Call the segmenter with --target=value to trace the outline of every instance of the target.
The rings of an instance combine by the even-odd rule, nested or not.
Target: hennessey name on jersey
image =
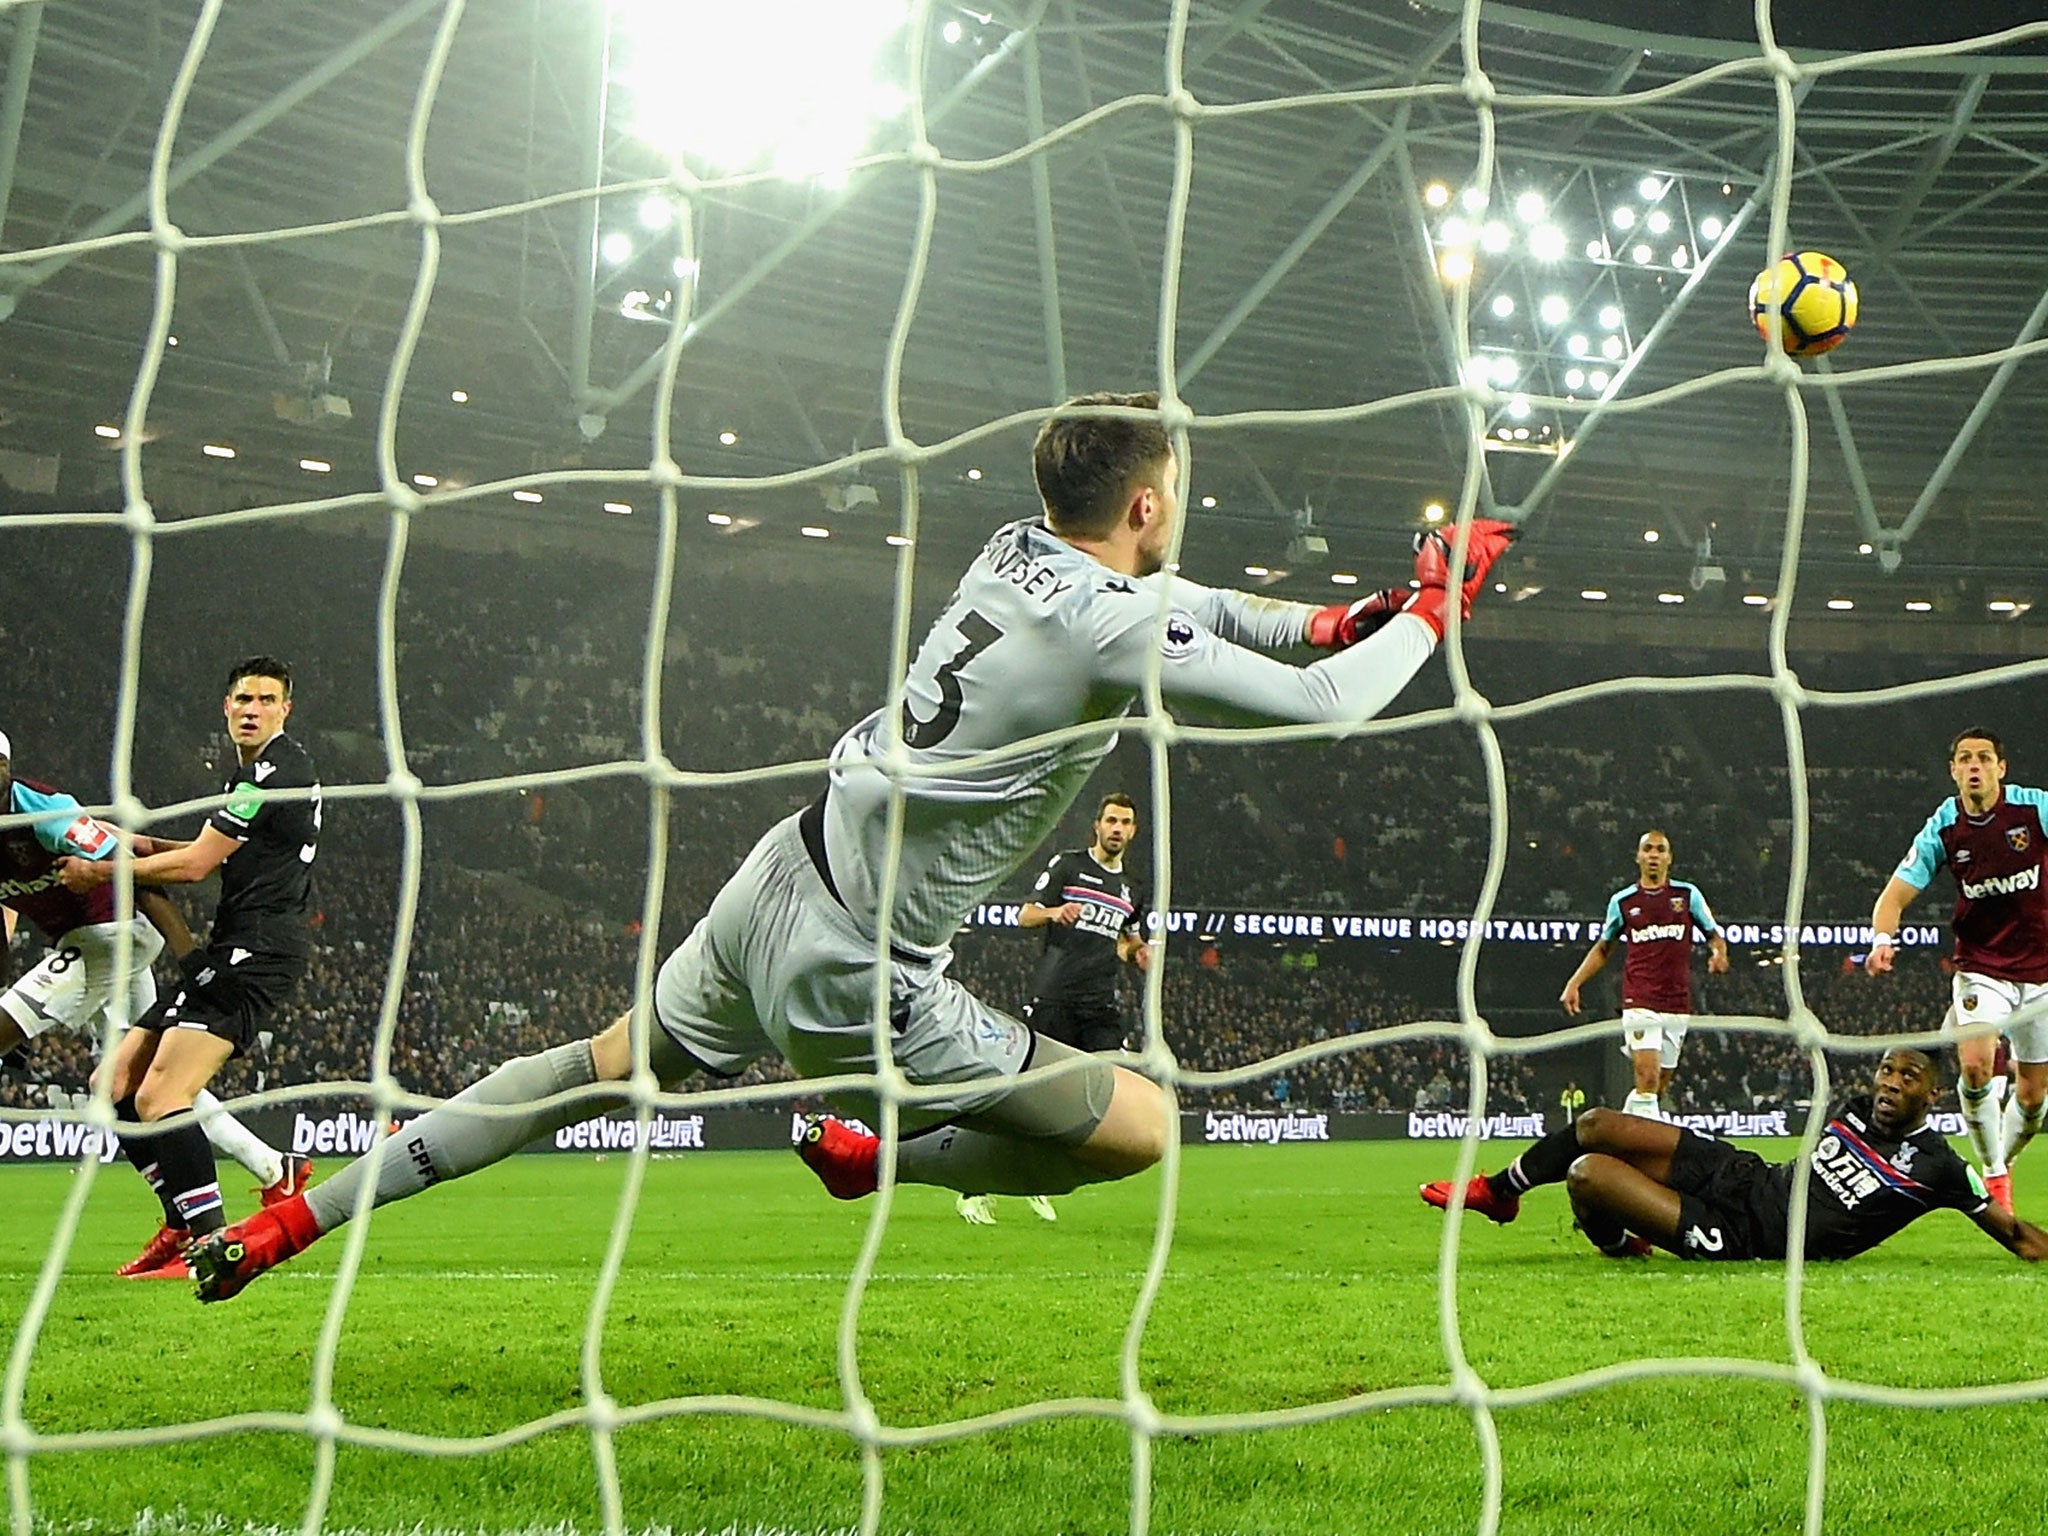
[[[996,552],[989,560],[990,573],[998,580],[1006,581],[1020,588],[1026,594],[1049,604],[1073,589],[1076,583],[1063,577],[1049,565],[1034,557],[1024,548],[1014,546]]]

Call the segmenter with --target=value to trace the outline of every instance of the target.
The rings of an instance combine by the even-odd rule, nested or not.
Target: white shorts
[[[1660,1066],[1666,1070],[1675,1070],[1690,1021],[1690,1015],[1660,1012],[1646,1009],[1624,1008],[1622,1015],[1624,1030],[1623,1053],[1632,1056],[1637,1052],[1654,1050],[1659,1053]]]
[[[2014,982],[1959,970],[1952,978],[1952,1009],[1944,1028],[1979,1023],[2004,1021],[2023,1005],[2048,998],[2048,983]],[[2013,1060],[2032,1064],[2048,1062],[2048,1011],[2042,1016],[2003,1031],[2011,1040]]]
[[[115,947],[119,923],[83,925],[62,935],[40,961],[0,996],[0,1007],[30,1040],[56,1026],[98,1034],[115,997]],[[147,919],[139,916],[131,921],[130,971],[123,1015],[116,1020],[122,1028],[136,1021],[155,1004],[157,993],[150,967],[164,946],[161,934]]]
[[[731,1075],[773,1049],[804,1078],[871,1073],[876,1067],[872,1033],[876,948],[819,879],[792,816],[768,832],[714,899],[708,912],[661,967],[655,989],[655,1019],[664,1031],[703,1065]],[[906,1131],[988,1109],[1009,1094],[1009,1081],[1029,1063],[1034,1036],[1021,1022],[983,1003],[945,973],[951,954],[923,960],[903,950],[889,965],[890,1055],[913,1084],[963,1084],[963,1092],[903,1109],[901,1121]],[[833,1100],[873,1125],[877,1106],[871,1091],[833,1091]]]

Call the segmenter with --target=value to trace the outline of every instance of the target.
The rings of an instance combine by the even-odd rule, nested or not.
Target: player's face
[[[259,747],[283,730],[292,707],[281,680],[252,674],[235,680],[224,701],[224,713],[230,737],[240,749]]]
[[[1926,1058],[1917,1052],[1895,1051],[1886,1054],[1879,1063],[1873,1085],[1873,1116],[1878,1130],[1885,1135],[1898,1135],[1912,1130],[1923,1120],[1940,1087],[1937,1075]]]
[[[1639,842],[1636,858],[1643,880],[1653,885],[1662,883],[1668,874],[1672,861],[1671,846],[1666,838],[1656,834],[1647,834]]]
[[[1976,737],[1965,737],[1956,744],[1950,763],[1951,776],[1960,794],[1980,802],[1995,798],[2002,784],[2007,764],[1999,757],[1997,748],[1988,740]]]
[[[1104,807],[1094,824],[1095,842],[1104,852],[1114,855],[1123,852],[1135,836],[1136,820],[1134,811],[1127,807],[1112,805]]]
[[[1140,533],[1138,543],[1139,575],[1151,575],[1163,567],[1180,510],[1177,492],[1178,468],[1175,456],[1169,451],[1157,472],[1141,486],[1138,494],[1148,498],[1152,513]]]

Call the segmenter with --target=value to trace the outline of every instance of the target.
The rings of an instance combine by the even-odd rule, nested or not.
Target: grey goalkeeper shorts
[[[708,912],[659,969],[654,1014],[662,1030],[712,1071],[732,1076],[769,1051],[779,1052],[805,1078],[871,1073],[876,1069],[874,1029],[876,947],[821,879],[792,816],[768,831],[714,899]],[[908,1080],[917,1085],[959,1084],[959,1092],[903,1108],[900,1122],[905,1133],[953,1120],[1076,1144],[1086,1138],[1107,1111],[1115,1068],[1040,1038],[945,974],[950,953],[926,960],[900,950],[890,957],[887,994],[889,1055]],[[832,1092],[840,1108],[876,1125],[877,1100],[870,1090]],[[1018,1072],[1072,1058],[1074,1068],[1017,1086]]]

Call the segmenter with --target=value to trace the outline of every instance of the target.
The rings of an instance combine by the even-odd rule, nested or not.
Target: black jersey
[[[1952,1208],[1974,1216],[1986,1207],[1988,1196],[1976,1174],[1939,1134],[1925,1125],[1902,1138],[1888,1138],[1876,1131],[1870,1095],[1855,1095],[1836,1106],[1815,1149],[1809,1182],[1806,1254],[1813,1259],[1848,1259],[1890,1238],[1920,1216],[1937,1209]],[[1794,1163],[1773,1166],[1773,1177],[1788,1197]]]
[[[1125,872],[1107,870],[1086,849],[1057,853],[1033,886],[1030,901],[1054,909],[1072,901],[1080,906],[1081,914],[1073,924],[1051,923],[1044,927],[1044,948],[1034,978],[1034,999],[1067,1006],[1112,1003],[1116,995],[1119,938],[1140,925],[1140,905],[1137,890]]]
[[[321,811],[317,773],[309,753],[289,735],[280,732],[246,765],[236,753],[223,785],[228,801],[210,816],[208,824],[241,844],[222,864],[222,888],[209,945],[230,945],[261,953],[304,955],[311,949],[309,926],[311,869],[316,853]],[[311,798],[279,798],[281,791],[311,789]]]

